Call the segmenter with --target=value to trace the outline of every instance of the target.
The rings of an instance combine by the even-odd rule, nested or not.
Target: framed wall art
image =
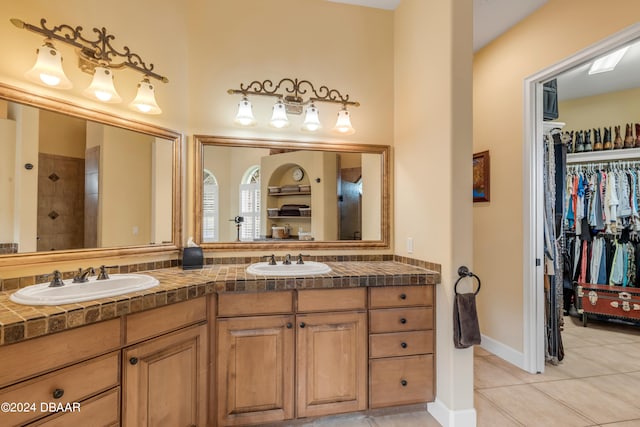
[[[473,202],[486,202],[490,201],[490,162],[489,151],[482,152],[473,154]]]

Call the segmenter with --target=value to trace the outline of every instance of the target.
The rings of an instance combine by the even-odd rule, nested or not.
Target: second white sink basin
[[[310,261],[305,261],[305,264],[297,264],[293,262],[289,265],[285,265],[279,262],[275,265],[269,265],[268,262],[262,262],[249,265],[246,271],[250,274],[268,276],[296,276],[294,277],[317,275],[323,274],[331,272],[331,268],[327,265],[323,263]]]
[[[49,287],[49,282],[29,286],[18,290],[10,296],[10,300],[17,303],[27,305],[58,305],[93,300],[148,289],[159,284],[158,280],[152,276],[141,274],[111,274],[107,280],[96,280],[96,277],[92,277],[85,283],[72,283],[71,279],[65,281],[65,285],[60,287]]]

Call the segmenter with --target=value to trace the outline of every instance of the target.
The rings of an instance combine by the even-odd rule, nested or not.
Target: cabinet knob
[[[129,363],[132,365],[136,365],[138,362],[138,358],[136,357],[132,357],[129,359]]]
[[[400,299],[405,300],[407,297],[408,296],[404,293],[403,293],[401,294],[400,295]]]
[[[54,399],[60,399],[64,394],[64,390],[58,388],[53,391],[52,395]]]
[[[401,345],[401,347],[406,349],[408,345],[407,344],[406,342],[402,342]]]
[[[291,322],[289,322],[286,324],[286,328],[288,329],[291,329],[293,326]]]
[[[405,324],[407,323],[407,319],[405,318],[400,318],[400,322],[401,324]]]
[[[409,384],[408,383],[407,381],[403,379],[402,381],[401,379],[401,384],[404,388],[405,387]]]
[[[305,328],[306,326],[305,322],[301,322],[299,326],[301,327],[299,328]]]

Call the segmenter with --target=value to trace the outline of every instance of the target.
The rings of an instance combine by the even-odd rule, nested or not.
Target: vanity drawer
[[[331,289],[309,290],[302,290],[298,291],[298,312],[330,311],[353,310],[362,310],[366,309],[366,288],[353,288],[351,289]]]
[[[391,286],[389,287],[374,287],[370,288],[369,301],[370,308],[378,308],[416,306],[433,306],[433,286]]]
[[[369,349],[370,358],[375,358],[412,355],[433,353],[433,330],[426,331],[398,332],[393,333],[375,334],[370,335],[369,340]]]
[[[417,308],[385,309],[369,310],[370,333],[382,333],[432,329],[433,325],[433,312],[432,308],[426,307],[421,307]]]
[[[119,385],[119,352],[115,352],[75,365],[68,367],[34,379],[17,384],[0,391],[0,402],[15,402],[20,404],[27,403],[35,405],[35,411],[13,412],[0,412],[0,425],[6,426],[20,424],[42,416],[41,402],[61,403],[66,404],[80,401],[92,395]],[[55,397],[57,392],[62,393],[60,397]]]
[[[120,398],[119,392],[120,388],[118,387],[101,394],[81,403],[80,407],[80,411],[61,413],[50,416],[29,425],[29,426],[52,427],[84,426],[102,426],[115,427],[120,425],[120,416],[119,412]]]
[[[246,316],[270,314],[283,314],[293,312],[293,291],[271,291],[269,292],[237,293],[222,293],[218,294],[218,316],[223,317]]]
[[[180,328],[206,320],[207,316],[206,305],[206,297],[202,297],[149,310],[129,315],[126,318],[126,344],[130,344],[169,332]]]
[[[0,369],[0,387],[55,369],[62,366],[66,366],[119,348],[121,339],[121,324],[119,318],[32,339],[18,343],[0,347],[0,358],[2,369]]]
[[[433,379],[433,355],[428,355],[413,356],[370,360],[370,407],[374,408],[428,402],[434,400]]]

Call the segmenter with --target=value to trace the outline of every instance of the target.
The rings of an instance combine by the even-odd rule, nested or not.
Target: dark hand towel
[[[456,348],[466,348],[471,346],[480,344],[481,338],[477,315],[475,293],[466,293],[464,294],[456,294],[454,302],[454,344]]]

